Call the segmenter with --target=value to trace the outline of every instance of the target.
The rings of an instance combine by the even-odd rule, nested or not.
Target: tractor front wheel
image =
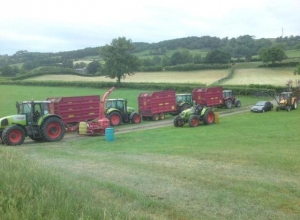
[[[192,115],[191,117],[190,115],[188,122],[189,122],[189,126],[192,127],[197,127],[199,124],[199,119],[196,115]]]
[[[61,119],[54,117],[49,117],[51,118],[47,118],[43,123],[41,127],[41,131],[43,139],[44,140],[50,142],[59,141],[64,137],[65,133],[65,127]]]
[[[184,124],[182,120],[181,121],[180,116],[175,116],[173,120],[173,123],[175,127],[182,127]]]
[[[214,123],[215,121],[215,115],[213,111],[211,110],[207,110],[204,115],[203,117],[203,121],[205,125],[209,125]]]
[[[13,125],[9,127],[8,127],[3,131],[2,136],[2,140],[4,144],[9,145],[19,145],[23,144],[23,143],[25,139],[25,133],[23,128],[17,125]]]
[[[114,112],[110,113],[107,117],[109,119],[111,127],[112,126],[119,126],[121,123],[121,117],[120,113],[116,112]]]
[[[235,103],[236,108],[237,107],[241,107],[241,101],[240,100],[236,100]]]

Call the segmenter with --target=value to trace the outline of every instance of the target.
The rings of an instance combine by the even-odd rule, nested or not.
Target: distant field
[[[293,70],[292,68],[284,69],[259,69],[255,68],[257,69],[236,69],[234,77],[223,84],[228,85],[234,85],[238,84],[241,85],[256,84],[260,84],[281,85],[285,85],[285,83],[289,80],[291,80],[300,79],[300,76],[298,76],[294,75]]]
[[[229,70],[208,70],[206,71],[200,71],[178,72],[149,72],[151,73],[139,72],[136,73],[132,76],[127,76],[125,80],[121,80],[124,82],[148,82],[159,83],[163,82],[170,83],[201,83],[209,85],[218,80],[227,76]],[[85,77],[66,75],[59,75],[61,76],[53,75],[47,75],[28,79],[29,80],[47,80],[80,81],[98,81],[113,82],[117,80],[112,79],[101,76],[97,77]]]
[[[199,83],[209,85],[227,76],[229,70],[207,70],[203,71],[177,72],[137,72],[132,76],[128,76],[121,82],[134,82],[173,83]],[[227,81],[222,84],[227,85],[238,85],[261,84],[280,85],[284,85],[289,80],[300,79],[300,76],[295,76],[293,72],[295,70],[292,68],[280,69],[262,69],[256,68],[242,69],[236,68],[234,78]],[[28,79],[29,80],[45,80],[80,81],[95,81],[114,82],[117,80],[108,78],[103,76],[95,77],[85,77],[69,75],[46,75],[42,76]]]

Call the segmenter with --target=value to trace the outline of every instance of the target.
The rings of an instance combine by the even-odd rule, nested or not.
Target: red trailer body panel
[[[196,102],[196,104],[199,104],[204,105],[209,107],[216,106],[217,106],[223,103],[223,95],[222,91],[223,91],[222,87],[218,86],[220,87],[202,88],[197,88],[193,89],[192,94],[192,100]]]
[[[176,112],[176,108],[177,104],[176,103],[176,99],[175,90],[168,90],[166,91],[161,91],[149,93],[143,93],[139,94],[138,98],[138,102],[139,114],[142,116],[152,116],[156,114],[165,113],[171,113]]]
[[[95,119],[99,117],[100,99],[100,95],[94,95],[90,96],[86,96],[68,97],[59,97],[49,98],[45,99],[51,101],[49,112],[61,116],[63,121],[67,124],[72,123],[85,122],[83,121],[91,120]]]

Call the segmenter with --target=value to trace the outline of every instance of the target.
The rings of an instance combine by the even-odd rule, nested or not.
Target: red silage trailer
[[[196,104],[204,105],[208,107],[212,107],[221,105],[223,102],[223,94],[222,92],[223,90],[221,86],[217,86],[219,87],[201,88],[197,88],[193,89],[192,94],[192,100],[195,101]]]
[[[66,125],[68,129],[72,131],[78,129],[79,122],[83,122],[93,120],[99,117],[100,101],[100,95],[92,95],[91,96],[87,96],[65,97],[61,97],[47,98],[46,100],[52,101],[49,105],[49,112],[61,116],[63,121]]]
[[[139,114],[142,116],[143,120],[161,120],[165,118],[165,114],[169,114],[176,113],[176,108],[177,108],[175,91],[173,90],[169,90],[165,91],[160,91],[149,93],[140,93],[138,97],[138,102]]]

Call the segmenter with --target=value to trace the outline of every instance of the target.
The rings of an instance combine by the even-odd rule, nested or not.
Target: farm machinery
[[[127,100],[125,99],[107,99],[106,102],[105,114],[110,123],[111,126],[117,126],[121,124],[122,122],[125,123],[130,123],[136,124],[141,122],[141,117],[139,113],[134,110],[134,108],[127,106]]]
[[[293,109],[297,109],[298,103],[300,99],[300,81],[296,82],[298,84],[296,88],[297,89],[293,89],[293,83],[291,80],[286,83],[287,87],[286,91],[282,92],[278,95],[278,100],[275,96],[275,99],[278,105],[276,108],[276,111],[283,110],[289,111]]]
[[[49,142],[60,141],[64,137],[65,133],[65,126],[61,116],[55,114],[51,114],[49,110],[50,101],[24,101],[20,103],[18,102],[16,103],[17,111],[17,115],[13,115],[4,117],[0,119],[0,135],[2,143],[6,145],[21,145],[24,141],[27,136],[35,141],[45,141]]]
[[[50,107],[50,111],[56,114],[61,116],[64,123],[68,132],[76,131],[82,135],[91,135],[104,134],[106,128],[110,127],[109,121],[105,115],[105,104],[107,98],[115,88],[111,87],[103,96],[100,101],[100,96],[96,95],[86,96],[64,97],[57,97],[47,98],[47,100],[51,101]]]
[[[232,107],[234,105],[236,107],[240,107],[241,105],[241,101],[238,99],[237,98],[234,94],[232,90],[224,90],[222,91],[223,95],[223,99],[222,102],[219,107],[224,107],[224,106],[228,109]]]
[[[214,123],[215,121],[215,114],[212,108],[198,104],[196,105],[195,105],[190,108],[183,111],[178,115],[174,117],[173,122],[175,127],[181,127],[186,123],[188,123],[190,127],[195,127],[199,125],[202,121],[205,125],[209,125]]]

